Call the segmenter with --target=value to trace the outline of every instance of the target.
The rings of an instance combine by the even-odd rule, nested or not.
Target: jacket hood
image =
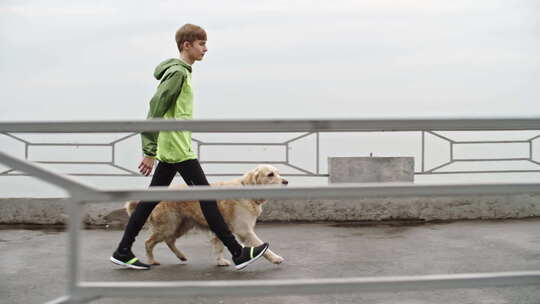
[[[179,65],[186,68],[190,73],[192,70],[191,66],[179,59],[175,58],[171,58],[162,62],[155,68],[154,73],[154,77],[158,80],[160,80],[169,68],[174,66]]]

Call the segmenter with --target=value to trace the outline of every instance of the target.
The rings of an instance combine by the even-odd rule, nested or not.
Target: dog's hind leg
[[[185,234],[194,227],[194,223],[191,221],[179,218],[176,218],[175,220],[177,224],[173,234],[169,234],[165,237],[165,241],[171,251],[183,262],[187,261],[187,256],[176,247],[176,240]]]
[[[165,241],[168,246],[173,253],[182,261],[184,262],[187,261],[187,257],[179,250],[177,248],[175,244],[176,238],[172,237],[170,237],[165,240]]]
[[[217,264],[219,266],[230,266],[231,262],[224,258],[224,245],[219,238],[212,233],[211,236],[211,242],[214,248],[215,254],[216,254]]]
[[[153,233],[145,242],[145,247],[148,259],[148,263],[152,265],[159,265],[161,264],[154,259],[153,250],[156,245],[163,240],[160,238],[158,233]]]

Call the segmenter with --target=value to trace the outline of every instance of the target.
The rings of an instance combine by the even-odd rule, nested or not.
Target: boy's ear
[[[188,41],[184,41],[182,44],[182,49],[184,49],[188,47],[189,46],[191,46],[191,43]]]

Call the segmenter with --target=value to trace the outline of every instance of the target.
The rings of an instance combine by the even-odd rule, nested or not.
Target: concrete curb
[[[421,220],[426,221],[472,219],[515,219],[540,216],[540,195],[534,194],[521,194],[519,195],[431,197],[406,197],[364,198],[341,200],[272,200],[264,205],[260,221],[370,221],[393,220]],[[66,198],[6,198],[0,200],[0,224],[66,224],[67,217],[64,206]],[[87,203],[84,219],[85,224],[98,225],[123,225],[127,220],[127,215],[123,209],[124,202],[112,202],[108,203]]]

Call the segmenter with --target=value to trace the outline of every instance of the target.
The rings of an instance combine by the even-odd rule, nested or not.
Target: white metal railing
[[[471,174],[486,173],[495,174],[518,173],[531,173],[540,172],[540,158],[537,154],[536,142],[540,142],[540,135],[530,134],[525,139],[488,140],[484,139],[476,140],[460,140],[452,136],[429,130],[418,130],[413,132],[405,132],[420,135],[420,155],[414,157],[416,162],[420,163],[420,168],[414,172],[414,176],[423,176],[447,174]],[[321,139],[322,131],[309,131],[285,140],[277,141],[258,140],[257,142],[241,140],[214,141],[200,138],[201,133],[193,133],[193,145],[200,163],[204,165],[240,165],[263,163],[279,166],[286,169],[280,175],[285,176],[308,177],[328,177],[329,173],[323,173],[320,168],[322,156],[321,145],[325,141]],[[58,158],[54,160],[34,160],[35,163],[61,165],[80,165],[84,167],[98,165],[103,165],[108,169],[114,168],[114,173],[101,170],[94,172],[85,172],[69,173],[74,176],[84,176],[117,177],[122,176],[145,177],[132,168],[125,167],[116,156],[119,146],[125,144],[139,133],[132,133],[110,141],[100,143],[96,142],[45,142],[41,139],[37,141],[23,138],[7,132],[0,132],[0,135],[8,137],[24,147],[24,159],[32,159],[38,147],[45,148],[92,148],[102,152],[107,151],[108,157],[104,159],[87,161]],[[242,147],[270,149],[277,153],[278,158],[254,160],[207,160],[202,150],[211,147],[219,147],[223,148]],[[478,147],[487,144],[491,145],[490,153],[494,147],[514,147],[513,153],[520,156],[488,157],[465,157],[455,152],[468,146]],[[314,141],[314,158],[315,162],[312,168],[306,163],[301,165],[294,161],[293,146],[307,139]],[[426,144],[429,138],[441,140],[448,144],[446,153],[436,153],[440,155],[446,154],[447,159],[430,165],[426,164],[428,158],[433,158]],[[497,165],[502,164],[508,168],[470,169],[451,170],[452,165],[476,164],[484,164]],[[17,172],[13,169],[0,170],[0,177],[29,175],[23,172]],[[221,173],[206,172],[206,176],[237,176],[244,173],[226,171]],[[339,133],[355,134],[380,131],[348,131]],[[519,167],[507,167],[510,163],[522,165],[526,164],[529,168]],[[351,155],[357,155],[358,151],[351,151]],[[287,169],[293,169],[289,174]],[[324,138],[328,139],[327,134],[332,132],[328,132]],[[464,131],[470,133],[476,131]],[[516,149],[517,145],[522,149]],[[221,133],[227,135],[231,133]]]
[[[490,184],[417,185],[405,184],[353,184],[310,187],[293,187],[267,186],[210,188],[205,186],[196,186],[181,190],[172,190],[162,187],[144,190],[104,191],[88,185],[74,178],[12,156],[0,151],[0,162],[67,190],[71,196],[67,205],[69,216],[69,236],[67,272],[67,295],[49,303],[85,303],[100,297],[181,296],[249,296],[264,295],[321,294],[349,292],[415,290],[425,290],[449,288],[474,288],[508,286],[540,285],[540,271],[475,274],[454,274],[419,276],[314,279],[282,280],[219,281],[141,282],[83,282],[80,278],[80,234],[83,206],[87,201],[100,202],[135,199],[146,200],[171,200],[214,199],[249,197],[282,198],[331,198],[340,199],[360,196],[369,197],[394,195],[409,196],[490,194],[540,193],[540,183]],[[506,118],[492,119],[471,118],[467,119],[382,119],[360,120],[199,120],[188,121],[156,120],[73,122],[0,122],[0,132],[59,133],[86,133],[135,132],[167,130],[190,130],[196,132],[287,132],[369,130],[388,131],[432,130],[464,131],[477,130],[540,130],[540,118]]]

